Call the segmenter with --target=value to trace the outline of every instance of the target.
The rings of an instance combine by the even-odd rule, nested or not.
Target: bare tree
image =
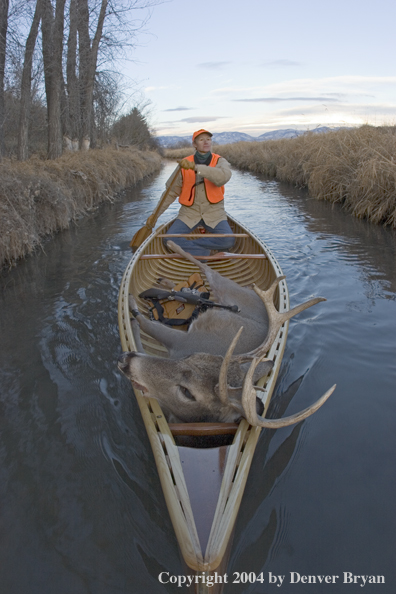
[[[151,133],[147,119],[144,113],[145,106],[141,107],[133,107],[131,111],[127,114],[122,116],[114,123],[112,131],[113,135],[117,140],[120,145],[134,145],[141,149],[151,149],[156,148],[156,143]]]
[[[70,0],[69,13],[69,32],[67,44],[67,50],[66,73],[67,78],[65,95],[64,130],[64,139],[66,144],[66,148],[70,150],[78,150],[79,146],[80,126],[80,102],[79,83],[77,67],[77,47],[78,25],[78,0]]]
[[[33,56],[41,19],[42,1],[37,0],[36,6],[30,31],[26,41],[24,62],[23,67],[21,83],[20,106],[20,114],[18,136],[18,160],[26,160],[28,157],[28,134],[29,118],[31,103],[31,90],[32,70]]]
[[[90,145],[93,109],[93,94],[99,44],[102,35],[108,0],[101,0],[101,6],[96,29],[92,42],[89,33],[89,13],[88,0],[78,0],[78,13],[79,53],[81,105],[81,148],[85,150],[89,149]]]
[[[111,130],[117,112],[117,108],[120,102],[121,96],[121,87],[120,76],[112,72],[103,71],[96,73],[95,80],[93,100],[94,112],[93,123],[94,121],[93,136],[91,146],[104,146],[109,139],[111,134]]]
[[[115,71],[116,60],[134,46],[137,35],[148,20],[131,17],[135,10],[147,9],[167,0],[0,0],[0,156],[5,151],[4,136],[8,151],[17,149],[18,159],[27,160],[35,128],[35,139],[41,144],[42,138],[37,133],[37,122],[32,120],[33,109],[40,111],[40,130],[47,131],[47,153],[49,158],[58,158],[63,152],[63,143],[74,151],[78,148],[87,149],[95,144],[96,139],[103,145],[114,121],[120,96],[119,76]],[[42,125],[42,113],[45,102],[47,111],[47,122]],[[44,87],[46,101],[40,100],[40,91]]]
[[[4,153],[4,120],[5,116],[4,101],[4,81],[5,73],[6,51],[6,44],[8,24],[9,0],[0,0],[0,159]]]
[[[94,119],[94,96],[99,97],[97,90],[101,88],[106,92],[107,84],[102,88],[103,81],[107,78],[103,66],[114,63],[117,57],[127,54],[126,50],[134,47],[138,33],[142,32],[147,22],[147,18],[140,20],[130,18],[134,10],[148,9],[157,5],[166,0],[100,0],[94,3],[89,0],[76,0],[78,7],[78,37],[79,43],[78,54],[80,100],[80,148],[87,149],[92,145],[92,134],[96,127]],[[104,113],[97,109],[97,113]]]
[[[62,77],[62,64],[63,42],[65,0],[56,0],[55,9],[55,14],[50,0],[42,0],[43,4],[42,15],[42,40],[44,65],[45,85],[47,101],[48,125],[48,157],[51,159],[61,156],[63,147],[62,136],[61,113]]]

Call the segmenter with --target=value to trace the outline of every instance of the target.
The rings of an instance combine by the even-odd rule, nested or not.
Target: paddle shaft
[[[144,226],[137,231],[130,243],[130,247],[134,249],[139,247],[147,237],[151,234],[152,230],[156,223],[160,213],[160,211],[171,190],[174,185],[180,171],[181,169],[179,164],[175,171],[168,187],[165,191],[161,199],[155,208],[151,216],[147,220]],[[152,221],[151,223],[147,223],[151,217]]]
[[[175,183],[176,180],[181,169],[180,165],[178,165],[176,169],[170,182],[169,186],[165,191],[160,201],[155,208],[151,216],[155,218],[155,221],[153,226],[155,225],[159,216],[159,213],[163,205]]]

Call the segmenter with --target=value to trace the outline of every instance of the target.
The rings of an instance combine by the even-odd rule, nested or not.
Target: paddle
[[[137,249],[147,238],[151,234],[154,227],[156,223],[158,218],[158,214],[170,191],[174,185],[175,181],[177,178],[180,171],[180,166],[179,164],[175,171],[172,179],[169,186],[164,193],[162,198],[155,208],[152,214],[147,220],[144,226],[137,231],[130,243],[130,247],[133,249]]]

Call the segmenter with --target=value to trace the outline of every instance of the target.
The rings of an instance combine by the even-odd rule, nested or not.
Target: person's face
[[[211,151],[212,141],[212,139],[210,135],[206,133],[203,133],[196,137],[193,143],[193,145],[199,152],[204,153]]]

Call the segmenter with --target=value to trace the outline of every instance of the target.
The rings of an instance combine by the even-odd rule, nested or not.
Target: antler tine
[[[327,299],[319,297],[311,299],[297,306],[286,312],[280,313],[276,308],[273,301],[274,294],[279,282],[285,278],[285,276],[279,276],[272,284],[269,289],[264,291],[255,286],[253,288],[256,293],[262,300],[266,308],[269,320],[269,328],[265,340],[262,344],[252,351],[247,353],[240,357],[242,361],[251,360],[256,357],[261,358],[266,354],[274,341],[281,326],[287,321],[299,313],[312,306]]]
[[[224,404],[228,404],[228,394],[227,375],[229,363],[238,340],[240,336],[243,329],[243,325],[241,327],[230,344],[226,353],[223,359],[219,375],[218,394],[220,401]]]
[[[275,429],[291,425],[297,423],[311,415],[317,411],[331,395],[334,391],[337,385],[334,385],[319,399],[311,406],[291,416],[279,419],[267,419],[257,414],[256,407],[256,393],[252,381],[255,369],[262,359],[255,357],[252,362],[250,367],[245,377],[242,396],[242,405],[245,415],[246,420],[252,425],[262,427]]]

